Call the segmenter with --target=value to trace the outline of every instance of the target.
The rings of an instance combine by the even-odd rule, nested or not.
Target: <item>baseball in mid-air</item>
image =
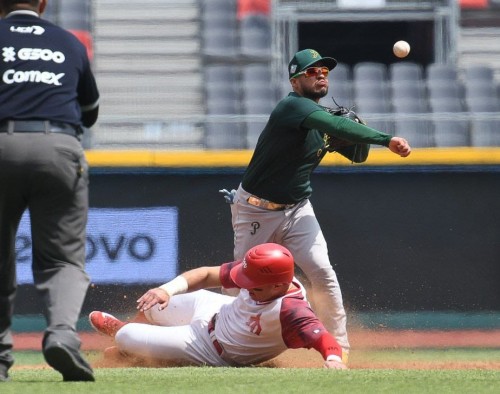
[[[404,58],[405,57],[409,54],[410,50],[410,46],[407,41],[400,40],[395,43],[393,47],[393,51],[394,55],[400,58]]]

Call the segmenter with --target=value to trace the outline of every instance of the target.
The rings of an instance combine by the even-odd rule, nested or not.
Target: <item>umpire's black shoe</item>
[[[59,342],[56,342],[45,347],[43,351],[45,359],[50,366],[61,373],[64,381],[95,381],[92,369],[82,357],[77,350],[70,349],[66,346]]]
[[[0,364],[0,382],[5,382],[10,381],[10,379],[7,370],[8,369],[6,366],[5,368],[3,364]]]

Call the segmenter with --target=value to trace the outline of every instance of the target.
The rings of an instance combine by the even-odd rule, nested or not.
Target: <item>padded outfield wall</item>
[[[352,164],[335,155],[329,155],[313,176],[313,195],[311,199],[329,246],[331,259],[339,278],[348,310],[361,316],[370,316],[369,321],[390,321],[392,314],[405,315],[413,322],[419,316],[458,316],[457,327],[466,328],[481,320],[488,327],[500,326],[500,148],[456,148],[452,149],[417,149],[408,159],[401,159],[383,149],[373,149],[367,164]],[[236,188],[251,155],[249,151],[198,152],[122,151],[87,151],[90,167],[90,206],[87,266],[93,281],[82,314],[98,308],[124,314],[134,310],[135,300],[145,289],[163,283],[182,271],[201,265],[215,265],[232,259],[232,234],[230,210],[218,190],[222,188]],[[15,315],[37,314],[40,306],[30,281],[29,260],[30,239],[25,227],[21,226],[17,244],[20,282]],[[459,317],[479,318],[475,323]]]

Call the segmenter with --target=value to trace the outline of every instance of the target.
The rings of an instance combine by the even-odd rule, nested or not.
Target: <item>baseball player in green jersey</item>
[[[403,157],[410,155],[411,148],[404,138],[390,136],[345,117],[333,115],[318,103],[328,92],[328,75],[338,62],[330,57],[322,57],[316,50],[306,49],[296,53],[290,62],[288,69],[292,92],[277,104],[258,140],[255,150],[238,189],[234,191],[221,190],[227,201],[231,202],[232,222],[234,233],[234,260],[242,259],[246,251],[258,244],[269,242],[278,243],[288,248],[295,257],[296,263],[306,275],[312,286],[314,310],[328,330],[332,333],[347,354],[350,348],[346,328],[346,316],[338,280],[329,259],[327,245],[309,198],[312,192],[310,181],[311,174],[328,152],[335,151],[353,162],[364,162],[367,158],[371,144],[386,146],[390,151]]]

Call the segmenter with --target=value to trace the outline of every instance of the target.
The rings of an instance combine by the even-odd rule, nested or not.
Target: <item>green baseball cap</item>
[[[297,74],[302,71],[320,61],[327,67],[331,70],[335,68],[338,62],[333,58],[329,57],[322,57],[316,50],[310,49],[306,49],[300,51],[296,53],[290,62],[288,67],[289,75],[290,79]]]

